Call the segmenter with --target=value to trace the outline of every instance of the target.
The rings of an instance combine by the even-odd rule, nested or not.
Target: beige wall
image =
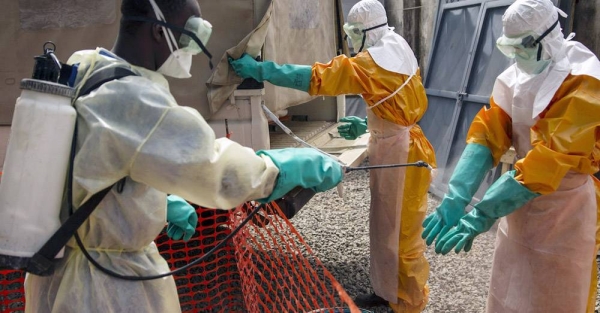
[[[421,26],[420,37],[421,43],[419,53],[421,60],[421,73],[424,77],[429,64],[427,63],[432,46],[432,44],[435,28],[435,22],[437,17],[438,1],[430,0],[422,0],[421,17]]]

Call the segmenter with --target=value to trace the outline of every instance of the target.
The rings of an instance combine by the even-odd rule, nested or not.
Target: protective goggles
[[[526,35],[528,36],[517,38],[511,38],[503,36],[498,39],[496,43],[499,50],[506,56],[510,58],[520,57],[524,59],[529,59],[536,55],[538,49],[534,39],[533,35]]]
[[[359,51],[355,51],[360,53],[364,47],[366,39],[366,32],[382,27],[387,26],[387,22],[370,28],[365,28],[362,23],[346,23],[342,26],[346,35],[345,39],[350,38],[353,43],[362,42]]]
[[[166,22],[151,18],[138,16],[123,16],[122,19],[128,21],[146,22],[149,23],[156,24],[181,33],[178,44],[178,48],[195,55],[195,54],[204,53],[209,59],[209,65],[212,70],[213,67],[212,60],[212,55],[207,49],[205,45],[208,41],[212,32],[212,25],[207,21],[199,17],[192,16],[188,20],[183,28]]]
[[[525,59],[530,59],[537,54],[537,61],[541,61],[542,47],[541,41],[558,25],[559,21],[557,20],[552,26],[536,39],[533,34],[530,33],[520,37],[512,37],[501,36],[496,43],[499,50],[507,57],[512,58],[519,57]]]

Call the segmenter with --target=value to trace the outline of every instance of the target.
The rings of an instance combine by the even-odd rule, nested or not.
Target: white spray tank
[[[44,46],[44,54],[35,58],[36,62],[34,68],[33,79],[24,79],[21,83],[22,92],[16,103],[10,133],[7,151],[0,183],[0,268],[26,269],[29,260],[57,230],[61,224],[59,216],[68,168],[71,147],[76,119],[76,112],[71,103],[75,93],[73,88],[57,83],[61,66],[54,54],[55,46],[47,42]],[[62,257],[62,252],[56,257]]]

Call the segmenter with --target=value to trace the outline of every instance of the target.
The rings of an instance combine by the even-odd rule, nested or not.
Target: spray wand
[[[369,166],[355,167],[346,167],[344,168],[345,172],[346,173],[354,171],[364,170],[383,169],[395,168],[404,167],[424,167],[430,170],[434,169],[427,163],[423,161],[418,161],[413,163],[399,164],[376,165]]]

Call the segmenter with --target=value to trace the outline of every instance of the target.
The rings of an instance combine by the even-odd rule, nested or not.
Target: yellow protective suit
[[[216,139],[212,130],[196,110],[179,106],[169,92],[167,81],[162,75],[139,67],[134,67],[103,49],[98,51],[79,52],[70,58],[69,63],[80,63],[76,82],[78,87],[88,74],[106,66],[121,66],[129,68],[141,76],[131,76],[106,83],[88,95],[80,98],[75,103],[78,113],[78,130],[77,151],[74,165],[73,204],[77,207],[95,193],[115,183],[123,177],[127,177],[122,193],[113,188],[79,229],[78,233],[92,257],[105,267],[123,275],[146,276],[168,272],[169,268],[153,241],[166,224],[166,193],[179,195],[204,207],[232,208],[248,200],[269,197],[279,171],[269,158],[257,156],[254,151],[227,139]],[[171,276],[151,281],[133,282],[109,277],[92,266],[72,239],[67,245],[64,257],[58,262],[54,275],[47,277],[28,275],[25,282],[26,312],[44,313],[83,312],[181,312],[175,281]],[[65,216],[68,211],[65,205],[62,212]]]
[[[421,225],[425,217],[427,208],[427,193],[432,173],[424,168],[411,168],[371,171],[371,208],[370,225],[371,247],[371,278],[376,294],[389,301],[395,312],[421,312],[427,303],[428,295],[427,281],[429,273],[429,265],[424,256],[426,246],[420,235],[423,230]],[[327,64],[313,64],[309,93],[315,95],[361,94],[369,107],[391,95],[402,85],[407,83],[399,92],[369,111],[368,122],[371,138],[369,145],[369,157],[371,165],[413,162],[422,160],[435,167],[435,155],[432,147],[417,123],[423,116],[427,108],[427,99],[418,70],[413,77],[386,70],[377,65],[368,50],[350,58],[340,55]]]
[[[591,176],[599,170],[600,161],[600,79],[585,75],[568,75],[548,105],[531,127],[523,127],[514,121],[528,115],[513,106],[511,112],[507,112],[497,101],[507,101],[492,97],[490,108],[483,108],[475,118],[468,133],[467,142],[484,145],[491,149],[495,165],[512,144],[516,147],[519,159],[516,163],[516,179],[529,189],[542,195],[500,221],[487,308],[488,312],[585,312],[594,312],[596,293],[596,253],[600,239],[597,224],[600,183]]]

